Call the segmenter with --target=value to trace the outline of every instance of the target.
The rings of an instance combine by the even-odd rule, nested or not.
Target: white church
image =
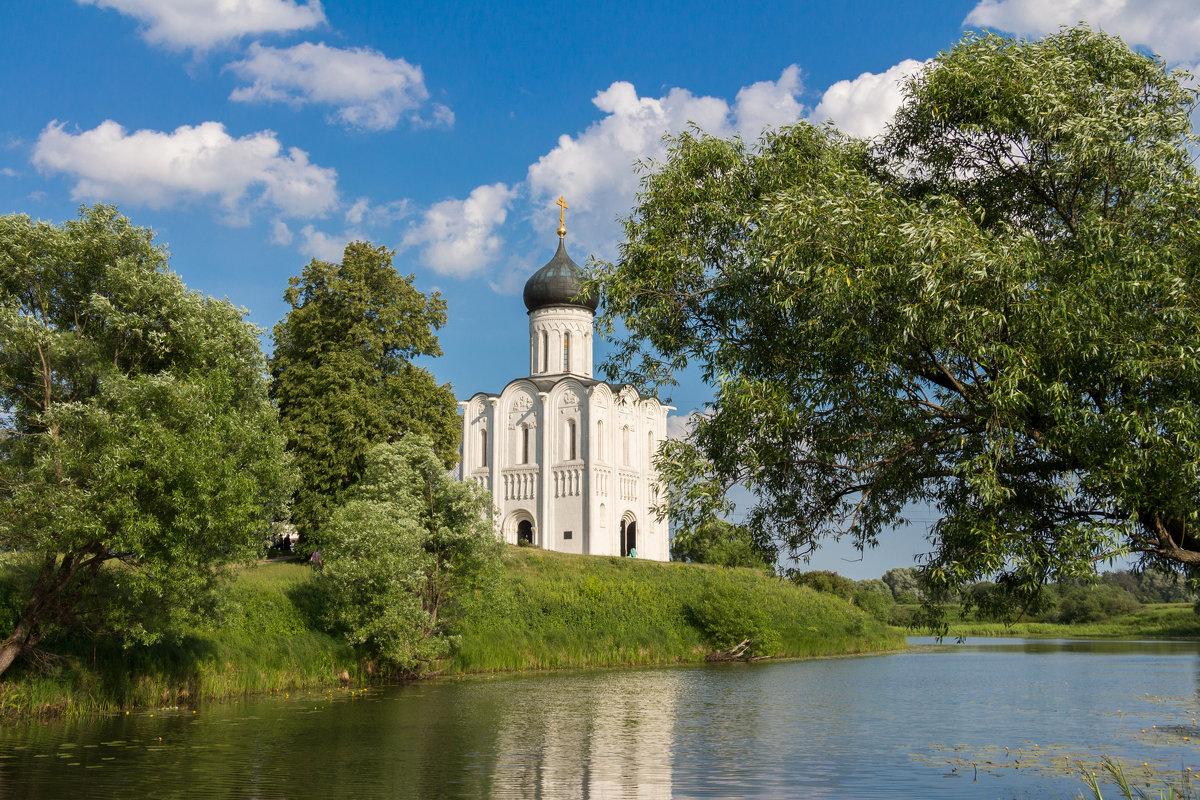
[[[558,248],[553,258],[527,281],[523,292],[529,320],[529,376],[514,379],[497,394],[480,392],[460,404],[463,410],[462,476],[491,491],[497,510],[498,533],[508,543],[526,542],[552,551],[669,560],[668,522],[652,514],[658,491],[654,455],[665,434],[669,407],[629,386],[593,380],[593,323],[598,297],[580,297],[584,272],[566,253],[561,213]]]

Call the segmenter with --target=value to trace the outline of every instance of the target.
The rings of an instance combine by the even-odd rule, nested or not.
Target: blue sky
[[[313,257],[336,260],[346,240],[364,239],[396,249],[396,266],[448,300],[450,321],[440,334],[445,356],[428,364],[440,380],[452,382],[460,397],[498,388],[527,369],[527,324],[519,294],[524,279],[553,255],[559,195],[566,195],[569,250],[577,262],[614,256],[619,238],[617,217],[628,212],[637,186],[633,160],[660,155],[662,134],[696,123],[710,132],[756,138],[764,126],[830,118],[847,132],[866,137],[882,132],[899,99],[897,82],[973,28],[1036,36],[1083,19],[1188,69],[1200,61],[1200,10],[1192,0],[943,0],[936,2],[786,2],[400,3],[372,0],[41,0],[0,10],[0,211],[57,221],[72,217],[80,203],[111,202],[169,246],[173,267],[190,287],[244,305],[252,321],[268,329],[283,315],[286,283]],[[858,562],[854,553],[829,547],[812,563],[856,577],[872,577],[922,551],[926,513],[913,526]],[[710,393],[695,380],[686,380],[670,397],[681,415],[702,407]]]

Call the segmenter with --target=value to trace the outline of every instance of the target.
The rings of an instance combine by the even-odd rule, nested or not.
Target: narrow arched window
[[[627,427],[622,427],[622,465],[627,466],[631,466],[630,455],[630,429]]]
[[[570,371],[570,332],[564,332],[563,337],[562,371],[565,373]]]
[[[655,444],[653,431],[647,433],[647,466],[652,468],[655,449]]]
[[[549,348],[548,333],[543,330],[541,340],[541,371],[544,373],[548,372],[548,356]]]
[[[597,422],[597,432],[595,454],[597,460],[603,460],[604,456],[604,428],[603,421],[601,420]]]
[[[521,463],[525,464],[529,463],[530,428],[527,425],[522,427],[522,454]]]
[[[567,419],[567,452],[566,454],[567,460],[575,460],[577,457],[576,432],[576,424],[574,419]]]
[[[486,430],[480,430],[480,467],[486,467],[488,463],[488,436]]]

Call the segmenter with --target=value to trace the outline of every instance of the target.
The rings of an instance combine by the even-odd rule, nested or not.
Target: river
[[[1200,772],[1200,729],[1197,724],[1200,643],[974,639],[957,646],[914,637],[910,651],[893,655],[801,661],[449,679],[409,686],[255,698],[238,702],[15,726],[0,730],[0,798],[531,798],[961,798],[1070,798],[1086,789],[1078,777],[1081,763],[1095,766],[1105,753],[1120,758],[1132,779],[1157,787],[1186,782],[1189,767]]]

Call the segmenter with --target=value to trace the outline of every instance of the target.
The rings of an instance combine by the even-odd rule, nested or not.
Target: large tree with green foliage
[[[82,623],[144,641],[158,634],[134,608],[158,612],[185,609],[212,589],[221,565],[255,556],[290,491],[288,464],[275,410],[267,397],[266,366],[255,329],[233,305],[187,291],[147,229],[135,227],[110,206],[95,206],[59,227],[20,215],[0,216],[0,525],[0,559],[26,561],[32,572],[28,597],[0,648],[0,673],[60,626]]]
[[[1077,27],[1035,42],[971,34],[905,84],[906,99],[882,142],[857,141],[828,128],[801,124],[768,134],[756,146],[690,132],[673,138],[666,161],[648,167],[617,263],[598,267],[606,320],[629,326],[611,376],[660,382],[691,363],[716,387],[712,408],[685,441],[667,443],[661,467],[675,514],[700,520],[711,515],[725,487],[744,482],[759,499],[746,524],[775,532],[793,554],[806,554],[825,536],[845,536],[868,547],[913,504],[931,504],[940,511],[923,577],[937,591],[994,576],[1008,602],[1032,599],[1043,582],[1094,573],[1094,563],[1124,551],[1175,569],[1200,564],[1200,195],[1189,149],[1196,92],[1156,58],[1133,52],[1115,37]]]
[[[301,476],[292,517],[307,535],[315,531],[344,493],[361,475],[367,450],[373,445],[405,433],[424,434],[447,469],[455,463],[461,430],[455,398],[448,384],[439,385],[428,370],[411,363],[414,358],[441,355],[435,331],[446,322],[445,302],[437,292],[427,296],[413,287],[414,275],[401,276],[392,265],[393,252],[362,241],[347,244],[340,264],[313,259],[300,276],[292,278],[284,297],[292,310],[274,328],[275,349],[271,358],[272,391]]]
[[[463,592],[488,585],[496,576],[501,544],[493,532],[491,497],[473,482],[452,479],[427,438],[408,434],[392,444],[377,444],[366,453],[363,477],[347,492],[346,501],[335,508],[322,532],[322,570],[320,577],[331,626],[405,674],[421,674],[448,651],[451,641],[446,629],[445,611]]]
[[[717,518],[709,520],[692,529],[677,529],[674,533],[671,544],[671,560],[711,564],[732,567],[774,568],[777,549],[770,537],[757,533],[746,527]]]

